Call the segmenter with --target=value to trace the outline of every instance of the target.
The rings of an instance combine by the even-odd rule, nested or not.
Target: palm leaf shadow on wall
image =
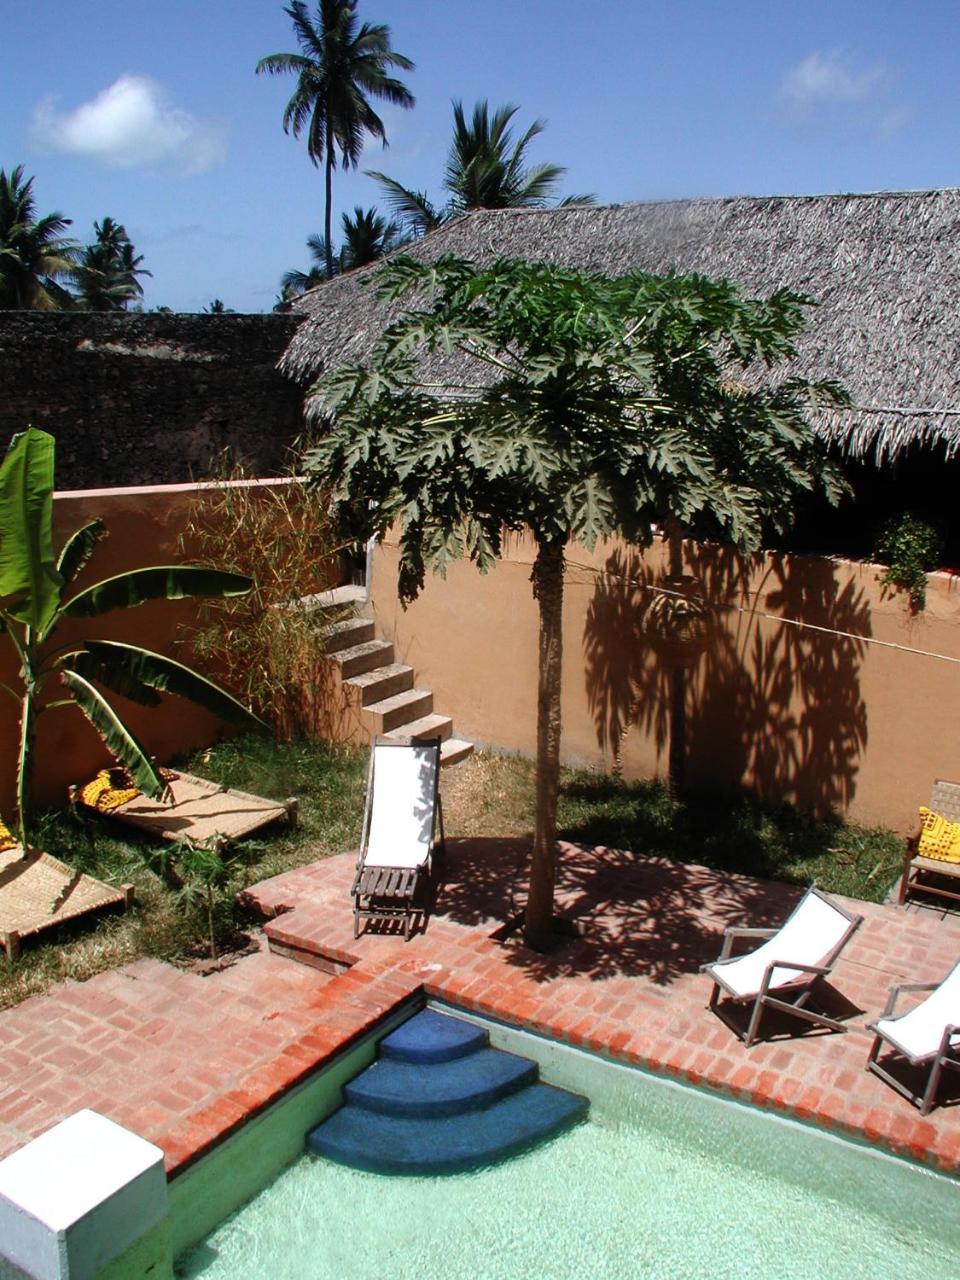
[[[852,581],[841,585],[830,561],[766,554],[763,577],[757,575],[758,563],[718,546],[686,544],[684,569],[703,583],[705,598],[718,607],[720,623],[703,658],[690,675],[687,711],[687,774],[693,788],[726,793],[745,787],[772,802],[788,801],[821,815],[846,808],[854,797],[861,755],[867,744],[867,709],[860,691],[860,672],[871,627],[869,602]],[[643,637],[641,623],[644,599],[659,577],[638,553],[618,548],[608,557],[588,608],[583,637],[586,690],[600,747],[616,760],[634,726],[651,739],[662,756],[669,745],[669,672],[657,661]],[[756,616],[762,611],[852,635],[842,636],[779,623]],[[752,599],[756,608],[733,616],[725,606]]]

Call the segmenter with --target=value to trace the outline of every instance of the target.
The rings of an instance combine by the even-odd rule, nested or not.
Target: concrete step
[[[361,706],[365,708],[372,704],[408,690],[412,689],[414,681],[414,669],[406,664],[393,663],[386,666],[378,667],[344,681],[344,686],[356,691],[361,699]]]
[[[355,607],[366,604],[367,595],[365,586],[345,585],[330,590],[301,597],[298,602],[299,607],[307,611],[345,607],[351,605]]]
[[[535,1061],[490,1048],[484,1048],[453,1061],[437,1063],[425,1070],[422,1065],[379,1059],[344,1087],[346,1103],[385,1115],[431,1118],[463,1114],[486,1107],[538,1081],[538,1067]]]
[[[347,679],[393,664],[394,650],[391,642],[374,639],[333,652],[330,657],[340,668],[342,678]]]
[[[452,734],[452,721],[450,717],[439,714],[431,714],[402,725],[398,728],[385,734],[386,738],[396,740],[419,740],[438,737],[442,739],[449,739]]]
[[[450,1062],[489,1047],[489,1033],[483,1028],[466,1020],[431,1009],[424,1009],[409,1018],[381,1040],[378,1048],[379,1058],[421,1067]]]
[[[371,641],[375,638],[375,625],[372,620],[361,618],[350,618],[340,622],[336,623],[331,626],[325,645],[325,652],[330,655],[348,648]]]
[[[460,739],[450,738],[442,743],[440,763],[442,767],[459,763],[473,753],[474,749],[473,743]]]
[[[362,720],[375,735],[385,734],[391,730],[417,719],[428,715],[432,712],[433,694],[427,690],[408,689],[377,701],[363,704]]]

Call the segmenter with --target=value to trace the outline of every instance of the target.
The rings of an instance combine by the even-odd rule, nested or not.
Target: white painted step
[[[393,740],[419,740],[438,737],[444,739],[451,737],[453,724],[452,719],[441,714],[431,714],[405,724],[383,735],[387,738]]]
[[[371,704],[413,688],[414,672],[412,667],[405,664],[393,663],[385,666],[378,667],[344,681],[344,685],[358,691],[361,697],[361,705],[365,708]]]
[[[442,767],[458,763],[473,753],[474,749],[473,743],[461,739],[449,738],[441,744],[441,753],[440,762]]]
[[[383,734],[432,713],[433,693],[427,690],[410,689],[378,701],[365,704],[363,710],[363,720],[378,734]]]

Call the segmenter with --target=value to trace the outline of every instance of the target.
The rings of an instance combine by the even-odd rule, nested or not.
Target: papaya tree
[[[55,441],[49,434],[32,428],[13,437],[0,468],[0,642],[12,646],[19,669],[19,686],[0,684],[0,697],[10,697],[20,708],[16,787],[16,830],[24,851],[28,850],[31,767],[38,716],[57,708],[76,706],[97,730],[110,752],[127,768],[137,788],[150,798],[163,794],[167,787],[152,759],[104,692],[103,687],[144,706],[158,705],[162,692],[180,695],[234,724],[250,726],[262,723],[228,693],[192,669],[168,657],[133,644],[92,639],[59,643],[58,628],[67,619],[94,619],[114,609],[134,607],[150,599],[242,595],[253,586],[249,577],[193,565],[161,565],[127,571],[78,590],[74,584],[106,530],[100,519],[88,523],[69,537],[58,554],[54,551],[52,525]],[[50,696],[51,686],[58,686],[64,696]]]
[[[397,525],[400,545],[399,594],[405,603],[419,595],[428,568],[442,574],[450,561],[466,556],[484,572],[495,566],[505,530],[529,529],[537,547],[531,585],[540,612],[535,836],[523,929],[532,945],[548,945],[553,925],[560,740],[561,630],[565,549],[575,540],[591,548],[602,537],[619,536],[643,546],[657,527],[678,527],[686,537],[721,540],[748,551],[758,548],[764,529],[786,526],[800,492],[821,487],[834,500],[840,485],[808,420],[813,410],[845,404],[845,393],[835,383],[810,381],[772,369],[795,356],[794,339],[803,330],[808,300],[783,288],[764,300],[743,298],[733,283],[696,276],[634,274],[613,278],[549,264],[502,260],[487,267],[447,256],[430,265],[399,257],[372,281],[385,301],[413,300],[384,331],[366,363],[330,370],[312,390],[311,409],[329,423],[305,458],[307,472],[355,516],[361,510],[373,535]]]

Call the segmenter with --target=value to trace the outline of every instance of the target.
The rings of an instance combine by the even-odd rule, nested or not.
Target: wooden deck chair
[[[896,985],[892,988],[884,1012],[876,1022],[867,1026],[876,1033],[868,1059],[867,1067],[917,1107],[925,1116],[934,1104],[939,1083],[945,1069],[960,1070],[960,961],[940,983]],[[881,1066],[878,1060],[881,1048],[885,1043],[914,1066],[929,1066],[928,1077],[922,1094],[916,1093]],[[903,993],[929,992],[927,998],[905,1013],[893,1017],[898,999]]]
[[[926,837],[922,826],[920,831],[908,841],[907,850],[898,896],[898,903],[903,906],[912,893],[926,894],[960,903],[960,850],[945,831],[944,839]],[[931,817],[938,816],[946,821],[940,825],[948,829],[950,824],[960,823],[960,783],[940,779],[934,782],[928,808]]]
[[[362,919],[402,920],[404,937],[408,939],[416,919],[426,916],[425,896],[435,848],[443,849],[443,828],[439,792],[440,738],[412,741],[377,739],[371,750],[360,853],[351,892],[354,900],[354,937],[359,936]]]
[[[864,918],[850,913],[816,887],[810,888],[780,929],[726,928],[720,958],[700,969],[714,980],[709,1006],[749,1046],[755,1041],[764,1008],[772,1008],[835,1030],[845,1030],[842,1023],[806,1006],[817,986],[830,972],[841,952]],[[745,1033],[720,1005],[721,990],[735,1003],[753,1005]],[[763,940],[762,945],[745,955],[732,957],[733,945],[741,939]]]

